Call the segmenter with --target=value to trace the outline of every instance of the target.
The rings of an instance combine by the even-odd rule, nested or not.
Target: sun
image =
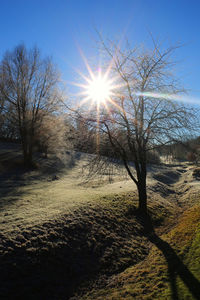
[[[77,83],[72,81],[72,84],[78,87],[80,91],[75,95],[81,98],[78,102],[76,107],[81,107],[86,105],[88,108],[88,113],[94,108],[96,108],[98,112],[105,108],[109,112],[111,105],[117,106],[116,105],[114,98],[119,94],[119,90],[121,86],[118,76],[111,76],[112,62],[110,62],[106,69],[102,72],[101,66],[99,66],[97,70],[93,71],[83,53],[81,52],[82,57],[88,71],[88,75],[84,75],[81,71],[77,70],[76,71],[82,78],[84,81]]]
[[[98,104],[104,103],[108,100],[110,99],[112,92],[112,86],[110,82],[107,78],[107,76],[102,76],[100,72],[98,75],[99,76],[92,76],[94,77],[90,80],[88,80],[88,84],[85,88],[85,92],[87,96],[87,98]]]

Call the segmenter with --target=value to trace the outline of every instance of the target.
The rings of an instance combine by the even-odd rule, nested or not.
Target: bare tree
[[[177,82],[171,72],[173,65],[171,57],[176,47],[171,47],[163,50],[153,41],[153,49],[148,51],[135,48],[132,50],[128,44],[124,50],[120,49],[117,44],[112,42],[106,43],[101,38],[101,45],[109,63],[110,75],[117,79],[114,94],[108,103],[105,108],[101,107],[98,123],[98,131],[107,135],[115,155],[121,159],[130,177],[137,187],[139,198],[139,210],[145,213],[147,212],[147,191],[146,187],[147,167],[147,153],[154,150],[162,145],[171,143],[173,141],[181,139],[184,135],[188,135],[194,128],[195,113],[193,109],[185,106],[180,102],[175,101],[170,99],[175,99],[177,94],[184,91],[176,86],[178,86]],[[96,126],[96,121],[95,112],[93,117],[91,113],[84,117]],[[133,169],[131,162],[135,165]]]
[[[23,149],[24,163],[28,166],[32,165],[32,159],[35,129],[39,124],[44,115],[55,112],[58,108],[60,99],[59,96],[58,87],[59,75],[50,58],[42,59],[38,49],[34,48],[28,51],[24,45],[20,45],[10,52],[6,52],[0,66],[0,103],[8,103],[7,107],[12,106],[12,120],[19,131],[20,136]]]
[[[89,122],[79,114],[77,114],[75,119],[74,126],[74,148],[79,151],[85,152],[92,153],[95,151],[95,137],[96,133],[94,128],[92,127],[94,126],[90,126],[90,122]]]
[[[4,137],[3,136],[3,129],[5,122],[6,116],[6,114],[5,110],[6,112],[5,105],[5,99],[1,99],[0,97],[0,138]]]
[[[37,127],[35,133],[35,142],[39,147],[40,151],[41,149],[44,154],[46,159],[48,157],[48,153],[55,153],[60,154],[64,152],[67,145],[69,149],[69,144],[67,140],[68,127],[67,127],[62,116],[57,116],[50,114],[46,114],[42,119],[40,123],[40,126]]]

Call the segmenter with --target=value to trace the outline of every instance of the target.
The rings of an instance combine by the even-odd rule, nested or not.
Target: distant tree
[[[16,126],[16,120],[15,122],[16,112],[14,106],[9,103],[4,103],[6,104],[3,110],[3,112],[0,116],[0,138],[7,141],[16,141],[20,139],[19,133],[18,126]]]
[[[0,99],[0,138],[4,137],[3,136],[3,128],[5,121],[5,99]]]
[[[36,47],[28,51],[24,45],[19,45],[12,51],[6,52],[0,64],[0,103],[5,103],[6,108],[11,108],[12,114],[12,122],[18,130],[22,145],[23,151],[24,163],[28,166],[32,166],[32,160],[35,130],[42,118],[47,114],[57,111],[60,101],[60,95],[58,87],[59,77],[58,71],[57,71],[50,58],[42,59],[39,51]],[[40,113],[42,110],[43,114]]]
[[[45,158],[47,158],[49,153],[63,153],[65,150],[66,146],[69,146],[69,143],[67,143],[67,134],[68,128],[65,123],[63,119],[63,117],[50,114],[48,115],[46,114],[42,119],[40,123],[40,126],[37,127],[35,133],[35,143],[39,148],[39,150],[43,152],[45,156]]]
[[[95,144],[96,130],[89,124],[91,123],[80,115],[77,115],[74,120],[75,120],[74,129],[74,148],[79,151],[91,153],[94,153],[95,151]]]
[[[175,140],[181,140],[184,135],[187,135],[193,131],[195,126],[195,111],[191,108],[186,107],[181,103],[170,100],[170,94],[175,95],[183,91],[178,88],[176,81],[171,73],[172,66],[171,57],[176,47],[171,47],[163,50],[154,42],[153,49],[145,51],[144,49],[131,48],[128,44],[125,49],[120,49],[118,45],[113,42],[107,43],[101,38],[101,45],[108,63],[111,77],[117,78],[116,87],[111,98],[112,103],[107,102],[107,108],[101,107],[100,114],[98,122],[99,134],[107,135],[111,147],[116,156],[120,158],[130,177],[137,187],[139,198],[139,210],[145,214],[147,211],[147,190],[146,186],[148,153],[154,151],[162,145],[168,144]],[[92,113],[85,113],[85,119],[96,127],[97,123],[96,112]],[[132,166],[133,162],[134,168]]]

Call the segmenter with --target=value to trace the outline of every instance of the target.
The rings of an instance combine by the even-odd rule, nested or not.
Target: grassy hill
[[[147,257],[145,259],[130,267],[116,276],[112,276],[104,287],[100,289],[94,289],[79,299],[83,299],[157,299],[199,299],[200,291],[200,218],[200,206],[196,205],[182,214],[178,220],[177,224],[166,234],[160,236],[155,233],[148,236],[148,240],[152,245]]]
[[[151,219],[147,219],[137,213],[137,195],[133,183],[127,179],[123,172],[117,169],[112,178],[111,184],[107,174],[102,174],[101,179],[97,178],[87,181],[82,172],[90,157],[84,154],[68,153],[63,161],[52,156],[48,161],[39,156],[36,157],[38,168],[31,171],[24,170],[20,162],[21,158],[20,149],[12,145],[7,152],[7,145],[1,145],[0,152],[1,171],[0,176],[1,206],[0,217],[0,299],[7,299],[171,299],[198,299],[199,291],[200,270],[199,265],[200,249],[199,245],[200,231],[199,186],[198,181],[192,176],[193,166],[159,166],[149,167],[148,183],[149,207]]]

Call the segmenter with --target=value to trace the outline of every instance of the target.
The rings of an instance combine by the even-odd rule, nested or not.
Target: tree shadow
[[[178,275],[184,283],[195,299],[200,299],[200,282],[194,276],[176,253],[172,247],[165,241],[160,238],[155,232],[151,217],[148,215],[143,215],[141,219],[140,215],[140,223],[142,219],[142,224],[144,228],[144,234],[148,237],[149,241],[157,247],[162,253],[165,258],[168,265],[168,271],[171,289],[172,297],[173,300],[181,299],[178,294],[178,289],[176,281]]]

